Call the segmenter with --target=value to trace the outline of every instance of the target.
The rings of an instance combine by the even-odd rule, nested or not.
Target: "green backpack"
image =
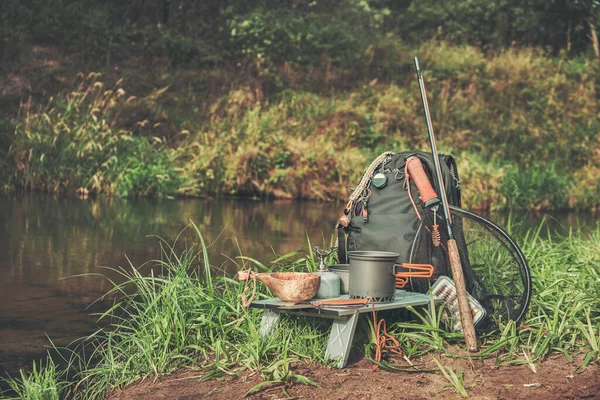
[[[431,193],[424,192],[425,204],[421,198],[414,180],[427,178],[437,192],[433,160],[430,153],[414,152],[391,153],[387,152],[378,157],[367,170],[351,196],[337,225],[338,239],[337,252],[339,263],[349,264],[347,252],[354,250],[386,251],[399,253],[398,263],[421,264],[431,264],[435,269],[430,279],[410,277],[404,289],[425,294],[440,276],[452,277],[449,259],[445,246],[448,240],[448,230],[440,204],[430,204]],[[486,311],[487,316],[475,326],[479,332],[488,332],[499,327],[498,322],[512,320],[518,322],[528,309],[531,293],[531,278],[528,266],[522,252],[511,237],[498,226],[482,217],[461,208],[460,182],[454,157],[439,154],[444,188],[452,217],[452,232],[457,245],[467,290]],[[417,170],[419,164],[423,166],[423,171]],[[420,163],[410,157],[417,156]]]
[[[432,264],[435,268],[431,283],[441,275],[449,275],[449,263],[443,249],[432,245],[429,234],[422,229],[427,229],[423,216],[427,213],[420,198],[417,188],[412,179],[407,179],[406,162],[412,156],[417,156],[420,160],[424,170],[435,190],[437,191],[432,154],[423,152],[406,152],[396,153],[386,152],[378,157],[365,172],[358,186],[353,192],[337,225],[338,238],[337,243],[338,259],[340,263],[348,263],[347,252],[357,250],[389,251],[399,253],[398,263]],[[461,203],[460,184],[455,160],[452,156],[439,154],[444,185],[449,204],[459,207]],[[429,281],[422,279],[411,279],[408,290],[426,292],[429,287]],[[427,221],[431,219],[430,211]]]

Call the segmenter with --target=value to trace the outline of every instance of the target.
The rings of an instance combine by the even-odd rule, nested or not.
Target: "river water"
[[[44,353],[52,340],[57,347],[94,332],[96,317],[89,314],[100,312],[104,305],[88,306],[111,288],[110,282],[100,274],[118,280],[118,275],[102,267],[118,267],[139,266],[147,261],[160,258],[159,236],[171,245],[191,220],[198,226],[207,244],[212,243],[210,263],[234,272],[237,266],[225,256],[233,258],[241,254],[254,258],[266,264],[280,255],[296,250],[308,250],[307,237],[315,244],[328,247],[337,215],[343,206],[339,203],[276,201],[178,199],[174,200],[146,200],[54,198],[48,195],[0,195],[0,376],[17,371]],[[198,238],[192,229],[187,229],[181,236],[178,243],[198,244]]]
[[[58,346],[63,346],[78,338],[88,335],[97,329],[95,313],[101,312],[106,305],[92,303],[112,287],[107,278],[118,279],[118,275],[105,268],[139,266],[146,262],[160,257],[159,237],[171,244],[181,234],[178,243],[198,244],[198,236],[190,229],[184,230],[192,220],[199,228],[206,242],[211,244],[211,263],[233,273],[237,267],[231,259],[240,254],[254,258],[266,264],[280,255],[296,250],[308,250],[308,237],[313,245],[328,246],[332,237],[335,223],[343,207],[342,203],[297,202],[293,201],[208,200],[194,199],[156,200],[94,199],[60,198],[36,194],[0,194],[0,376],[12,375],[21,368],[30,366],[32,360],[43,356],[51,341]],[[549,224],[554,227],[567,227],[590,219],[566,215],[550,219]],[[538,225],[543,215],[517,218],[525,223],[525,227]],[[501,225],[506,222],[506,216],[495,216],[494,220]]]

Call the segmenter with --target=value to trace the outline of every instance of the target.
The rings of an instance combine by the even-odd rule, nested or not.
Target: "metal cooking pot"
[[[396,267],[401,267],[401,264],[396,264],[399,253],[380,251],[349,251],[348,255],[350,266],[349,293],[350,297],[358,298],[371,297],[377,302],[384,302],[394,300],[396,291],[395,280]]]

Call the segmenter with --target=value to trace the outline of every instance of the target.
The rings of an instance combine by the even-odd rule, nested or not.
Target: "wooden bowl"
[[[296,303],[309,300],[315,296],[318,290],[320,283],[320,276],[316,274],[312,273],[279,272],[273,273],[255,273],[251,271],[240,271],[238,274],[238,280],[245,280],[254,276],[268,287],[270,291],[283,301]]]

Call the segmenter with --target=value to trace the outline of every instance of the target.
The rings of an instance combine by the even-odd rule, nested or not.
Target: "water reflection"
[[[95,327],[95,319],[85,307],[111,288],[109,281],[91,274],[106,274],[114,280],[119,277],[100,267],[136,266],[160,256],[157,235],[170,244],[192,220],[200,229],[206,242],[211,244],[211,263],[233,273],[237,266],[224,255],[234,257],[240,253],[266,263],[289,251],[307,249],[307,235],[315,243],[329,242],[341,204],[284,201],[278,202],[185,199],[129,201],[121,199],[104,199],[84,200],[36,195],[12,195],[0,197],[0,248],[5,249],[0,255],[0,374],[28,363],[29,355],[38,355],[48,343],[47,335],[58,345],[64,345],[72,340],[90,333]],[[189,228],[180,235],[180,246],[198,244],[198,236]]]

